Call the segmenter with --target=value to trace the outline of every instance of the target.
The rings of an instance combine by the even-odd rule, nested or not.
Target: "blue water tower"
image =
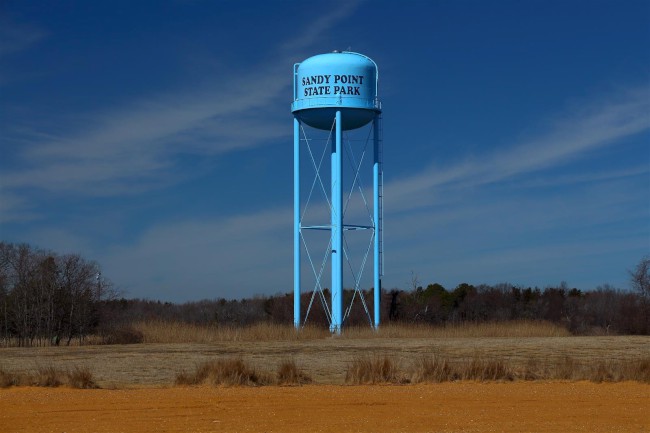
[[[352,302],[358,298],[363,305],[371,325],[378,328],[380,321],[380,306],[382,266],[382,191],[381,106],[378,96],[378,67],[373,60],[362,54],[347,51],[335,52],[313,56],[300,63],[294,65],[292,112],[294,116],[294,324],[297,329],[306,322],[315,296],[319,292],[332,333],[339,333],[352,307]],[[351,188],[359,187],[358,181],[362,158],[354,158],[355,150],[350,141],[345,144],[343,132],[362,128],[369,129],[367,143],[372,142],[373,161],[372,166],[373,200],[368,224],[348,224],[344,221],[346,208],[343,203],[343,162],[345,153],[356,171]],[[357,272],[352,270],[354,293],[350,306],[343,312],[343,268],[344,260],[350,263],[350,254],[347,248],[346,232],[358,230],[370,230],[370,243],[362,262],[364,268],[370,249],[373,253],[373,281],[374,315],[372,319],[360,286],[362,269]],[[301,148],[307,148],[316,173],[309,197],[319,181],[325,194],[330,218],[321,224],[304,224],[301,218],[305,210],[301,205],[301,157]],[[308,251],[306,255],[314,272],[315,286],[304,320],[301,316],[301,252],[306,246],[304,236],[306,230],[324,230],[330,232],[329,243],[319,272]],[[311,146],[312,141],[305,126],[323,131],[330,131],[325,149],[330,149],[331,186],[329,198],[325,190],[320,172],[322,164],[313,157]],[[322,271],[329,260],[331,267],[331,302],[329,306],[324,296]]]

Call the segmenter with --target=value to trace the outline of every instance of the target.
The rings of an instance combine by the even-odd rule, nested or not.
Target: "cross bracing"
[[[373,319],[362,286],[369,256],[374,249],[373,259],[375,276],[374,285],[380,288],[379,249],[381,215],[377,211],[381,197],[378,187],[380,183],[377,174],[381,172],[378,120],[373,122],[362,139],[354,139],[348,132],[344,135],[337,131],[335,118],[325,139],[310,137],[306,128],[301,123],[294,127],[294,149],[305,149],[312,174],[303,207],[299,206],[301,197],[295,198],[297,207],[295,213],[297,220],[296,234],[300,247],[304,251],[308,269],[313,277],[313,285],[304,318],[300,319],[299,297],[294,305],[294,324],[304,326],[308,321],[317,297],[331,329],[340,332],[340,327],[349,320],[353,305],[358,300],[369,323],[373,327]],[[331,303],[326,299],[326,265],[332,266],[332,284],[334,284],[336,263],[332,261],[335,251],[333,244],[336,230],[340,230],[341,254],[347,269],[346,273],[351,277],[352,296],[344,311],[337,316],[333,290]],[[370,206],[364,186],[362,171],[371,142],[374,156],[373,207]],[[340,205],[336,207],[336,202],[333,198],[336,188],[343,189],[343,175],[334,168],[334,153],[343,151],[346,157],[338,160],[346,159],[350,178],[343,201],[342,191],[339,192]],[[311,231],[332,232],[323,250],[308,240],[306,234]],[[327,175],[325,171],[329,166],[325,162],[329,149],[332,153],[331,194],[326,187]],[[311,211],[320,216],[321,222],[327,212],[331,217],[330,223],[306,223]],[[348,232],[368,232],[367,243],[355,238],[352,246]],[[366,218],[368,222],[351,224],[344,222],[345,217]],[[379,325],[378,302],[376,298],[374,326]],[[299,289],[302,284],[299,271],[294,283]],[[294,266],[299,266],[300,254],[299,250],[294,258]],[[359,204],[351,216],[350,211],[354,203]],[[341,212],[340,223],[336,224],[337,212]],[[299,182],[299,175],[294,174],[295,183]],[[317,194],[322,196],[321,202],[316,199]],[[375,290],[375,298],[380,294],[379,290]],[[359,256],[358,263],[353,260]],[[297,164],[294,160],[294,170]]]

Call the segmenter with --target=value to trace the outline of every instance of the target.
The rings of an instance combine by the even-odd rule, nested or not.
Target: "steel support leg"
[[[301,265],[300,246],[300,238],[301,234],[300,223],[300,123],[298,119],[294,117],[294,325],[296,329],[300,329],[301,316],[300,318],[301,276],[300,269]]]
[[[374,156],[373,161],[373,207],[374,229],[374,264],[373,268],[374,302],[374,327],[378,328],[380,321],[381,273],[380,266],[381,225],[380,204],[380,183],[381,167],[379,143],[380,119],[378,114],[374,116],[373,125],[373,131],[374,135],[373,152]]]

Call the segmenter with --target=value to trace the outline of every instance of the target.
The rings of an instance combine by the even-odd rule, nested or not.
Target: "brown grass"
[[[297,331],[293,326],[267,323],[260,323],[245,327],[217,326],[203,326],[178,322],[147,321],[135,323],[129,327],[129,335],[135,335],[142,338],[137,342],[150,343],[203,343],[236,342],[296,341],[325,339],[331,337],[331,333],[323,327],[308,326]],[[469,338],[492,337],[517,338],[536,337],[563,337],[571,335],[565,328],[549,322],[531,321],[513,321],[507,322],[450,324],[443,326],[392,324],[383,325],[377,330],[367,327],[346,327],[339,338],[347,339],[406,338]]]
[[[603,361],[584,365],[569,357],[564,357],[546,364],[531,359],[522,368],[518,368],[505,359],[485,359],[476,357],[458,362],[439,356],[420,357],[402,369],[391,357],[376,357],[367,356],[356,358],[348,367],[345,377],[345,383],[352,384],[408,383],[439,383],[453,381],[478,381],[483,382],[525,380],[557,380],[607,382],[635,381],[650,384],[650,358],[631,361]]]
[[[457,363],[455,363],[443,357],[437,356],[421,357],[414,362],[407,373],[411,383],[438,383],[450,381],[466,380],[475,381],[511,381],[515,379],[516,375],[514,370],[510,364],[504,360],[496,359],[484,359],[476,357]]]
[[[57,387],[65,385],[73,388],[84,389],[99,388],[94,380],[93,375],[89,368],[76,366],[73,369],[66,371],[58,369],[51,365],[46,366],[38,366],[32,371],[28,373],[22,373],[10,372],[0,368],[0,388],[7,388],[13,386]]]
[[[377,331],[366,327],[353,327],[344,329],[342,337],[349,339],[385,338],[403,339],[408,338],[438,338],[442,339],[463,338],[516,338],[539,337],[566,337],[571,335],[567,329],[559,325],[542,321],[510,321],[506,322],[464,323],[435,326],[424,324],[394,324],[390,323],[382,325]]]
[[[17,385],[16,380],[16,375],[4,370],[4,368],[0,367],[0,389],[5,388],[11,387],[12,386]]]
[[[297,366],[296,360],[292,359],[283,361],[279,366],[277,372],[277,385],[285,385],[292,386],[312,383],[312,378]]]
[[[550,366],[546,371],[542,370],[536,374],[537,378],[568,380],[586,380],[594,382],[610,382],[633,381],[645,383],[650,383],[650,358],[646,358],[634,360],[598,360],[591,363],[581,363],[570,357],[563,357]]]
[[[29,380],[30,380],[29,384],[33,386],[46,387],[57,387],[63,384],[64,377],[65,375],[62,371],[57,369],[53,366],[49,365],[50,366],[41,366],[37,367],[33,374],[30,376]]]
[[[226,326],[203,326],[178,322],[152,321],[137,322],[132,325],[133,329],[142,334],[144,343],[208,343],[233,342],[289,341],[323,339],[331,335],[326,328],[306,327],[297,332],[293,326],[262,323],[244,327]]]
[[[485,381],[511,381],[515,379],[515,375],[512,368],[505,360],[500,360],[474,358],[461,364],[458,370],[460,378],[460,380]]]
[[[259,372],[250,366],[240,358],[229,358],[210,361],[198,365],[194,373],[189,374],[185,372],[180,373],[176,376],[175,385],[198,385],[208,383],[213,385],[236,386],[258,386],[271,384],[271,380],[268,374]]]
[[[295,360],[285,360],[279,365],[275,379],[271,374],[254,368],[240,358],[228,358],[209,361],[197,365],[194,372],[190,373],[183,371],[176,375],[175,384],[179,386],[209,384],[213,385],[238,386],[288,385],[300,385],[312,383],[311,377],[299,368]]]
[[[136,344],[143,343],[144,337],[143,333],[131,326],[126,325],[111,329],[103,333],[98,341],[100,344]]]
[[[404,383],[403,375],[399,372],[398,364],[390,357],[386,356],[362,356],[354,359],[348,367],[345,376],[345,382],[349,384],[354,384],[358,385],[363,384]]]
[[[94,389],[98,388],[91,371],[88,367],[84,366],[82,367],[76,366],[70,370],[66,372],[67,385],[73,388],[82,389]]]
[[[413,383],[439,383],[454,380],[454,375],[455,373],[449,360],[443,357],[432,355],[434,356],[425,356],[421,357],[414,362],[412,366],[412,370],[409,381]]]
[[[31,375],[35,369],[34,360],[38,359],[65,372],[77,365],[84,365],[97,374],[96,380],[102,387],[145,386],[166,386],[173,382],[178,373],[183,370],[191,377],[199,364],[213,359],[240,358],[259,371],[265,371],[275,378],[281,363],[290,357],[318,384],[345,384],[345,373],[355,358],[362,356],[389,357],[398,365],[400,374],[411,382],[431,382],[460,380],[460,374],[452,375],[449,370],[459,368],[473,359],[501,361],[514,372],[515,380],[544,380],[548,379],[610,381],[626,380],[643,381],[648,374],[650,358],[650,336],[491,338],[354,338],[343,336],[310,340],[222,342],[209,344],[199,343],[151,344],[75,347],[9,348],[0,350],[0,364],[7,372]],[[423,363],[423,359],[436,368],[424,364],[415,369],[415,363]]]

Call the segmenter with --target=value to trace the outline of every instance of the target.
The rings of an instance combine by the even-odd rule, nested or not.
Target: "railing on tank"
[[[292,111],[314,108],[340,107],[343,103],[343,98],[323,97],[310,97],[312,98],[295,99],[291,107]],[[345,99],[346,104],[344,108],[351,108],[368,109],[382,111],[381,103],[378,98],[371,100],[364,98],[346,96]]]

